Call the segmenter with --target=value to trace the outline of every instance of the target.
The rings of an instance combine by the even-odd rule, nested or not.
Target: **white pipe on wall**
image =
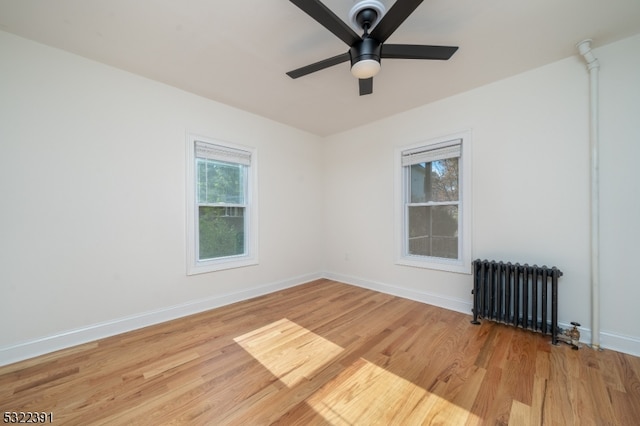
[[[598,88],[599,63],[591,51],[591,40],[587,39],[577,44],[577,48],[586,61],[590,79],[590,130],[589,134],[590,140],[591,174],[591,215],[591,306],[592,310],[591,317],[591,346],[595,349],[600,349],[600,298],[599,245],[599,140],[598,135],[599,131]]]

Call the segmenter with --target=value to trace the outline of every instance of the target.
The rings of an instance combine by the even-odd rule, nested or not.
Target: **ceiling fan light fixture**
[[[373,59],[363,59],[353,64],[351,68],[351,72],[353,76],[359,79],[367,79],[372,77],[376,75],[380,70],[381,66],[380,62]]]
[[[367,37],[362,40],[351,47],[349,53],[351,61],[351,72],[356,78],[363,79],[367,79],[373,77],[380,71],[381,65],[380,59],[381,57],[381,43],[371,38]]]

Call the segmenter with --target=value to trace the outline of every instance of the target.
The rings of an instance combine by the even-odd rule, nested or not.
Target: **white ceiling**
[[[349,129],[534,68],[577,54],[575,43],[591,37],[595,48],[640,32],[640,0],[425,0],[387,41],[391,43],[455,45],[461,47],[449,61],[383,60],[382,70],[374,79],[373,95],[359,97],[357,80],[349,74],[349,62],[294,80],[284,72],[348,51],[346,45],[287,0],[246,0],[242,1],[182,0],[0,0],[0,29],[186,90],[211,99],[323,136]],[[355,0],[323,0],[331,10],[346,21]],[[382,0],[388,10],[395,1]]]

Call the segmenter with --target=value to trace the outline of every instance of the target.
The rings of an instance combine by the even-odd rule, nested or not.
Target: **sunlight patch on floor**
[[[479,418],[468,411],[360,357],[305,401],[314,411],[332,425],[449,424],[479,424]],[[285,318],[233,339],[291,389],[303,380],[310,379],[328,363],[342,352],[343,348]]]
[[[343,350],[341,347],[285,318],[235,338],[234,341],[240,345],[263,365],[273,374],[289,387],[293,387],[301,381],[313,377],[314,373],[330,361]]]
[[[370,362],[360,358],[331,382],[308,399],[307,403],[327,421],[333,425],[376,425],[441,424],[472,424],[479,420],[476,416],[464,409]]]

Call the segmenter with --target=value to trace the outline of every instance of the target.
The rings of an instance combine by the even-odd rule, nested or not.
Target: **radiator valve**
[[[580,348],[580,343],[579,345],[580,337],[580,332],[577,327],[581,326],[581,324],[576,322],[570,322],[573,328],[569,330],[565,330],[562,334],[557,337],[561,340],[572,346],[572,349],[576,350]]]

